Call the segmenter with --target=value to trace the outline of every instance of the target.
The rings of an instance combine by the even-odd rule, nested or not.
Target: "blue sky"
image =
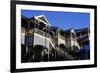
[[[46,15],[45,16],[50,24],[53,26],[56,26],[61,28],[65,30],[72,28],[77,29],[83,28],[90,27],[90,14],[89,13],[75,12],[63,12],[49,11],[44,11],[30,10],[21,10],[21,15],[25,16],[26,17],[30,18],[34,16],[42,15]]]

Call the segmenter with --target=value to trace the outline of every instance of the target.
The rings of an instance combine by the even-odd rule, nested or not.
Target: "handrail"
[[[89,35],[87,34],[83,34],[85,35],[78,36],[77,39],[86,37],[87,36]]]

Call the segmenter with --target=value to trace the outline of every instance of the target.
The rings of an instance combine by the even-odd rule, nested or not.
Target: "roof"
[[[82,31],[89,30],[89,28],[83,28],[81,29],[77,29],[75,30],[77,33]]]
[[[54,30],[58,29],[64,31],[62,28],[55,26],[51,26],[50,29],[54,29]]]
[[[66,32],[75,32],[75,29],[74,28],[70,28],[66,30],[64,31]]]
[[[21,18],[25,20],[30,20],[28,18],[22,15],[21,14]]]
[[[47,25],[51,26],[44,15],[38,15],[40,16],[35,16],[35,20],[36,19],[42,22]]]

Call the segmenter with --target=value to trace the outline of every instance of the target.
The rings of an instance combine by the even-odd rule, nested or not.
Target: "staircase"
[[[49,38],[49,41],[52,46],[52,47],[56,52],[57,50],[57,54],[58,53],[62,56],[64,56],[64,59],[67,60],[73,60],[75,58],[72,56],[66,51],[59,47],[55,47],[55,43],[54,43],[53,39]]]

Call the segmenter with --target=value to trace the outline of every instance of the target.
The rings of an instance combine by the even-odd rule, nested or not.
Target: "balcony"
[[[65,40],[65,37],[61,35],[60,35],[57,37],[63,40]]]
[[[38,29],[37,28],[35,32],[43,36],[45,36],[45,32],[42,30]]]
[[[89,36],[88,34],[83,34],[85,35],[81,35],[76,38],[79,39],[85,38]]]

